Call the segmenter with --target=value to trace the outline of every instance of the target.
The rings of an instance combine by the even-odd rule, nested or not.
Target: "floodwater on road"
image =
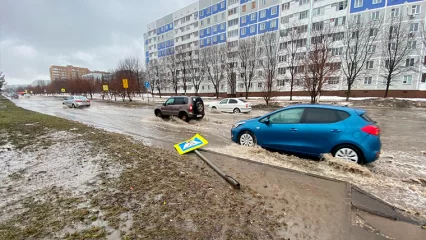
[[[117,105],[98,102],[93,102],[91,107],[82,109],[71,109],[62,106],[61,99],[42,97],[32,97],[28,99],[13,100],[17,105],[30,110],[81,122],[111,131],[127,134],[142,139],[144,143],[151,144],[161,142],[176,143],[192,137],[196,133],[203,135],[209,142],[208,148],[215,151],[253,160],[286,167],[298,170],[348,181],[368,191],[387,202],[416,214],[426,216],[426,109],[369,108],[365,108],[370,116],[377,122],[382,131],[381,136],[383,148],[383,153],[380,159],[373,163],[366,166],[355,166],[333,161],[311,161],[292,156],[269,152],[259,148],[245,148],[232,143],[230,139],[230,130],[234,122],[262,115],[267,111],[255,110],[248,114],[231,114],[207,112],[205,118],[200,121],[192,121],[188,124],[176,119],[166,121],[154,116],[152,107],[146,107],[128,108]]]

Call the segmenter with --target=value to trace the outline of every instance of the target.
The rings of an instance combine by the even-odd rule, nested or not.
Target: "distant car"
[[[171,97],[167,100],[162,105],[155,108],[154,112],[157,117],[163,117],[176,116],[185,121],[188,122],[192,119],[201,119],[205,116],[204,107],[204,103],[201,97],[195,96],[178,96],[174,97]]]
[[[252,108],[251,104],[246,101],[242,99],[234,98],[226,98],[216,103],[212,103],[210,106],[211,111],[217,110],[222,112],[237,113],[249,113],[252,109]]]
[[[90,100],[83,96],[69,96],[63,101],[63,105],[65,105],[71,108],[87,107],[91,106],[90,105]]]
[[[15,93],[11,95],[11,98],[14,99],[19,99],[19,95]]]
[[[30,94],[27,94],[27,93],[23,95],[24,97],[29,98],[30,98]]]
[[[369,163],[375,161],[379,156],[381,148],[380,129],[373,120],[369,118],[364,110],[332,105],[293,105],[270,113],[263,116],[238,122],[233,127],[231,131],[231,137],[233,141],[245,146],[251,146],[258,145],[265,148],[280,151],[313,156],[320,156],[325,153],[331,153],[333,156],[357,163]]]

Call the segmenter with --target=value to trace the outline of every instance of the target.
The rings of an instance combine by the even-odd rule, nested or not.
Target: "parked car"
[[[87,107],[91,106],[90,105],[90,100],[83,96],[69,96],[63,101],[63,105],[65,105],[71,108]]]
[[[290,106],[267,114],[263,116],[239,122],[233,125],[231,132],[231,137],[233,141],[245,146],[253,146],[256,144],[264,148],[303,155],[320,156],[325,153],[331,153],[333,156],[357,163],[369,163],[375,161],[379,156],[381,148],[380,129],[372,119],[368,117],[364,110],[332,105],[312,105],[301,104]]]
[[[19,99],[19,95],[15,93],[14,92],[11,96],[12,99]]]
[[[252,108],[251,104],[246,101],[242,99],[234,98],[227,98],[220,101],[221,102],[212,103],[210,106],[211,111],[217,110],[222,112],[237,113],[249,113],[252,109]]]
[[[171,97],[165,101],[162,105],[155,108],[154,112],[157,117],[163,117],[176,116],[183,120],[188,122],[192,119],[201,119],[205,116],[204,107],[204,103],[201,97],[195,96],[178,96],[174,97]]]

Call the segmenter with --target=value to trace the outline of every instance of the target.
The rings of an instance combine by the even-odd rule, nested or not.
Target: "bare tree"
[[[206,51],[207,55],[206,54],[208,64],[207,69],[208,77],[211,82],[212,83],[215,90],[216,96],[216,98],[219,98],[219,93],[221,84],[225,78],[226,70],[226,56],[225,58],[226,52],[226,46],[223,44],[219,45],[215,45],[210,47],[208,47]]]
[[[238,46],[234,46],[229,43],[227,43],[227,51],[226,55],[227,59],[226,60],[226,76],[228,84],[230,94],[235,96],[236,92],[236,83],[238,72],[238,53],[239,55],[238,49],[239,51]]]
[[[196,47],[190,57],[189,68],[189,74],[190,78],[195,90],[195,94],[198,95],[199,93],[200,84],[203,82],[206,71],[208,65],[207,63],[207,59],[204,54],[204,49],[200,50]]]
[[[340,56],[343,66],[342,70],[343,74],[346,79],[347,88],[346,97],[346,101],[348,101],[350,96],[353,85],[366,68],[371,58],[374,54],[375,43],[379,38],[380,29],[382,28],[382,19],[377,19],[373,21],[367,21],[367,19],[363,19],[358,15],[348,20],[347,24],[344,25],[344,37],[342,41],[343,45],[342,47],[334,48],[332,54],[335,56]]]
[[[185,51],[181,46],[176,48],[176,56],[179,68],[179,72],[180,78],[184,92],[185,96],[187,92],[188,75],[189,71],[188,72],[189,66],[189,59],[190,59],[192,55],[192,51]]]
[[[304,33],[304,28],[308,26],[304,25],[301,25],[298,23],[292,23],[287,26],[280,34],[284,40],[280,45],[280,50],[282,50],[283,55],[280,54],[279,59],[280,62],[283,61],[285,66],[286,71],[289,75],[290,85],[290,101],[293,97],[293,91],[296,77],[298,73],[298,67],[301,63],[300,53],[304,55],[304,48],[307,44],[307,40]]]
[[[266,104],[268,106],[274,94],[278,89],[277,81],[276,81],[278,66],[279,40],[279,36],[277,32],[269,32],[260,36],[260,43],[259,62],[262,69],[261,73],[263,81],[262,86],[263,90],[262,92],[262,96]]]
[[[329,25],[322,28],[312,29],[310,43],[308,46],[308,51],[305,57],[303,65],[304,65],[303,76],[302,76],[305,89],[309,92],[312,104],[316,103],[326,83],[327,78],[334,74],[338,69],[339,63],[333,62],[332,49],[334,46],[335,41],[343,38],[343,32],[334,32],[334,26]]]
[[[150,88],[152,89],[146,89],[150,91],[152,95],[154,94],[154,90],[158,88],[157,85],[158,82],[159,84],[160,70],[159,61],[158,59],[154,59],[149,62],[147,66],[147,74],[150,84]],[[160,93],[160,99],[161,97],[161,90]]]
[[[239,71],[242,80],[244,85],[245,91],[245,97],[247,100],[250,87],[255,77],[255,71],[258,66],[257,61],[259,57],[259,41],[257,37],[251,37],[246,39],[240,39],[238,49],[238,55],[240,64]]]
[[[170,82],[175,93],[176,96],[177,94],[179,81],[178,80],[177,72],[178,68],[178,65],[176,57],[174,54],[172,54],[166,58],[166,66],[168,70],[168,71],[171,75],[170,78],[171,76]]]
[[[2,88],[5,83],[5,74],[4,73],[0,71],[0,90]]]
[[[426,20],[422,22],[421,35],[422,42],[423,44],[423,48],[426,48]],[[423,64],[426,65],[426,57],[424,62],[423,60]]]
[[[389,88],[393,81],[400,75],[408,70],[406,66],[409,66],[411,64],[406,64],[406,59],[410,51],[409,41],[415,37],[413,29],[409,29],[412,27],[410,23],[411,23],[404,14],[398,14],[400,15],[395,17],[391,16],[387,19],[387,23],[384,28],[381,41],[380,43],[382,47],[381,51],[382,59],[381,69],[383,72],[383,76],[386,81],[386,88],[384,97],[387,98],[388,94]]]

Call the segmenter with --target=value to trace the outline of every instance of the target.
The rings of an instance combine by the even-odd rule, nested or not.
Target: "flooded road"
[[[229,138],[231,125],[240,120],[262,115],[267,112],[256,110],[249,114],[228,114],[207,112],[205,119],[201,121],[193,121],[189,124],[176,120],[165,121],[154,116],[152,108],[146,107],[129,108],[98,102],[93,102],[91,108],[79,109],[71,109],[62,106],[60,98],[32,97],[28,99],[13,100],[17,105],[30,110],[81,122],[111,131],[127,134],[139,139],[148,145],[167,143],[161,146],[170,148],[172,144],[192,137],[195,133],[199,133],[209,140],[209,149],[235,156],[315,174],[348,181],[358,186],[385,201],[408,211],[412,214],[426,216],[426,154],[422,151],[426,151],[426,109],[366,108],[370,117],[377,121],[382,131],[383,154],[379,160],[367,166],[347,166],[343,163],[337,163],[330,161],[313,161],[276,153],[272,153],[258,148],[245,148],[232,143]]]

